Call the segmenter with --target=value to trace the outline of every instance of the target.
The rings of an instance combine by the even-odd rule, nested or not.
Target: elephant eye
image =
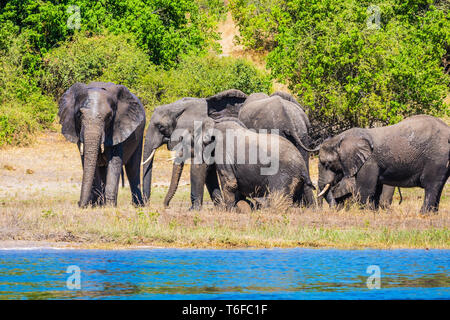
[[[159,124],[158,123],[157,127],[160,132],[165,135],[167,135],[167,130],[163,125]]]

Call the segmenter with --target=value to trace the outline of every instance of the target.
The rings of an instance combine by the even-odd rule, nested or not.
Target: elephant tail
[[[308,152],[312,153],[317,152],[320,150],[320,145],[314,149],[307,148],[303,143],[297,134],[294,132],[295,133],[291,133],[292,137],[296,144]]]
[[[399,205],[403,202],[403,199],[400,187],[397,187],[398,189],[399,194],[400,198]]]
[[[122,188],[126,187],[125,186],[124,178],[124,174],[123,165],[121,169],[121,174]]]

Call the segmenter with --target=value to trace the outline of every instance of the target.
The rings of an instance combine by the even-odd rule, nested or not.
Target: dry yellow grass
[[[150,206],[143,208],[134,208],[131,204],[128,186],[119,190],[118,208],[91,208],[82,210],[77,207],[81,178],[81,164],[76,146],[67,142],[59,133],[47,133],[37,138],[37,143],[30,147],[2,149],[0,155],[0,240],[6,241],[15,240],[58,242],[91,248],[113,248],[138,245],[185,247],[277,247],[308,246],[312,247],[331,246],[341,248],[360,248],[365,247],[388,248],[404,247],[411,248],[450,248],[450,188],[445,188],[439,214],[423,216],[418,214],[422,201],[423,193],[421,189],[403,189],[403,203],[398,206],[398,194],[391,209],[377,212],[361,210],[355,206],[338,212],[328,208],[310,209],[291,208],[281,201],[273,207],[245,214],[234,212],[225,212],[215,208],[206,196],[205,208],[198,212],[187,211],[190,204],[189,168],[185,169],[179,189],[169,209],[164,209],[162,202],[170,179],[171,165],[167,160],[171,155],[165,149],[156,154],[153,190]],[[311,165],[312,180],[317,181],[317,160],[313,159]]]

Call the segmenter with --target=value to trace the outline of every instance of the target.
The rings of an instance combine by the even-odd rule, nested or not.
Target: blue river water
[[[0,250],[0,299],[450,299],[450,250],[372,250],[298,249],[260,249],[218,250],[172,249],[106,250],[64,250],[48,249],[26,250]]]

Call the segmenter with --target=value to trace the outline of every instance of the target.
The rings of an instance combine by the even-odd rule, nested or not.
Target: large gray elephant
[[[204,155],[213,154],[221,188],[223,199],[227,209],[234,207],[238,201],[244,200],[248,197],[257,198],[265,197],[273,192],[278,192],[292,199],[293,203],[299,204],[301,199],[306,198],[306,205],[314,204],[314,196],[310,194],[304,196],[304,191],[306,186],[313,188],[305,162],[296,147],[286,139],[279,135],[259,133],[248,129],[236,118],[224,118],[216,121],[207,120],[205,124],[207,128],[204,132],[202,142],[206,149],[210,149]]]
[[[70,87],[62,96],[59,102],[59,116],[63,134],[67,140],[77,144],[80,152],[83,169],[82,185],[79,206],[84,208],[90,204],[97,205],[109,204],[116,206],[119,181],[121,172],[124,164],[130,185],[133,203],[137,205],[143,204],[140,188],[140,166],[142,154],[143,135],[145,126],[145,110],[139,99],[124,86],[111,83],[93,82],[89,84],[77,83]]]
[[[175,129],[187,129],[193,131],[194,121],[203,121],[210,118],[219,119],[226,117],[238,117],[249,129],[277,129],[280,135],[292,142],[300,151],[309,173],[309,152],[318,150],[310,150],[305,145],[309,145],[308,131],[310,126],[307,116],[293,97],[287,93],[277,92],[270,97],[263,93],[259,93],[248,96],[238,90],[230,89],[204,99],[190,98],[184,98],[173,103],[156,108],[147,130],[144,154],[145,163],[144,168],[144,198],[149,199],[151,191],[151,176],[154,151],[163,144],[169,142]],[[197,209],[201,206],[203,199],[203,190],[205,183],[213,201],[216,201],[219,193],[217,180],[214,165],[194,164],[191,168],[191,195],[192,209]],[[183,168],[184,162],[174,163],[171,181],[164,203],[167,207],[176,190]],[[313,193],[308,185],[305,191],[310,198]],[[167,145],[171,150],[178,141]]]
[[[360,202],[364,204],[368,203],[375,208],[379,207],[378,199],[384,185],[403,187],[420,187],[425,189],[424,203],[421,209],[422,213],[438,210],[441,194],[450,172],[449,168],[450,146],[450,128],[440,119],[425,115],[418,115],[406,119],[395,125],[369,129],[354,128],[346,131],[324,142],[321,146],[319,154],[319,182],[320,196],[331,196],[330,189],[346,179],[355,178],[356,193]]]
[[[240,105],[246,100],[247,95],[240,91],[232,89],[220,93],[208,98],[184,98],[170,104],[160,106],[155,109],[150,121],[145,138],[143,177],[144,200],[149,201],[151,193],[151,181],[153,166],[153,158],[156,150],[165,143],[170,151],[180,142],[179,137],[174,136],[174,131],[186,130],[193,133],[195,122],[202,123],[212,117],[218,118],[228,116],[237,116]],[[191,209],[200,209],[203,202],[203,195],[205,183],[213,201],[216,201],[220,193],[217,177],[214,165],[208,165],[204,163],[192,163],[190,176],[191,186]],[[171,182],[168,192],[163,203],[167,206],[176,191],[180,177],[182,173],[184,162],[174,162],[173,166]]]
[[[307,172],[309,176],[309,164],[310,152],[315,152],[319,149],[310,149],[310,142],[309,132],[311,127],[308,117],[300,105],[290,94],[282,92],[276,92],[270,96],[263,93],[255,93],[250,95],[246,100],[240,109],[238,115],[239,120],[246,126],[251,129],[255,129],[278,130],[278,134],[291,142],[299,151],[306,164]],[[305,191],[309,198],[313,195],[313,190],[308,186]]]

